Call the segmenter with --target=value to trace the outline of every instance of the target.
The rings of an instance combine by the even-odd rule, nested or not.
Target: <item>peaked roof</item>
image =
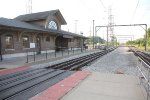
[[[3,26],[12,27],[25,29],[38,30],[36,31],[40,30],[39,31],[43,30],[44,32],[43,28],[37,26],[24,22],[23,22],[19,20],[14,19],[0,18],[0,26]]]
[[[19,17],[13,18],[15,19],[23,21],[31,21],[45,19],[50,15],[54,15],[59,16],[59,18],[62,22],[63,25],[67,24],[64,18],[59,10],[53,10],[49,11],[41,12],[28,14],[17,16]]]
[[[36,31],[43,32],[47,32],[53,34],[51,33],[55,34],[64,35],[68,35],[78,37],[80,37],[87,38],[85,37],[84,36],[69,32],[61,30],[60,31],[58,30],[52,30],[46,29],[42,27],[36,26],[32,24],[25,22],[15,19],[0,18],[0,26],[5,27],[9,27],[13,28],[24,29]]]

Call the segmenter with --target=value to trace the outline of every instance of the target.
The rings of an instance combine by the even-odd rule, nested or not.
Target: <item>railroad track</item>
[[[46,67],[47,68],[59,69],[64,70],[79,70],[84,66],[95,60],[104,55],[108,53],[109,52],[113,51],[114,49],[115,48],[112,48],[108,49],[109,50],[99,52],[84,56],[78,58],[72,59],[68,61],[63,62],[61,63]]]
[[[0,100],[26,100],[43,91],[44,90],[60,81],[74,73],[77,70],[79,70],[84,66],[88,64],[102,56],[114,50],[114,48],[111,48],[105,51],[102,51],[77,58],[66,61],[53,65],[43,68],[34,68],[28,69],[24,71],[14,73],[2,76],[0,76]]]
[[[134,48],[130,48],[130,49],[135,55],[136,56],[140,57],[143,61],[149,65],[150,65],[150,54],[140,51]]]

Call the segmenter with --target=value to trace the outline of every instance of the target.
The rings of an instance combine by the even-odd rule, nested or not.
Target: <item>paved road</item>
[[[93,71],[104,73],[122,73],[126,74],[135,75],[136,71],[137,60],[133,53],[132,52],[128,52],[129,48],[127,47],[120,47],[118,48],[114,51],[102,57],[91,65],[86,67],[84,70]]]

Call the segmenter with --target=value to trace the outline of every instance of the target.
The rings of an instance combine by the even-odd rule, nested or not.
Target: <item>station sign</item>
[[[35,48],[35,43],[30,43],[30,48]]]

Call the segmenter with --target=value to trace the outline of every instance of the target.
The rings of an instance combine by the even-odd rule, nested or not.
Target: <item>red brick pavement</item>
[[[20,71],[21,71],[31,68],[30,66],[24,66],[22,67],[10,69],[7,69],[3,71],[0,71],[0,75],[4,75],[17,72]]]
[[[32,100],[58,100],[62,97],[72,89],[84,79],[89,75],[90,75],[90,72],[83,71],[79,71],[75,73],[65,79],[54,85],[50,87],[44,91],[35,96],[29,99]]]

